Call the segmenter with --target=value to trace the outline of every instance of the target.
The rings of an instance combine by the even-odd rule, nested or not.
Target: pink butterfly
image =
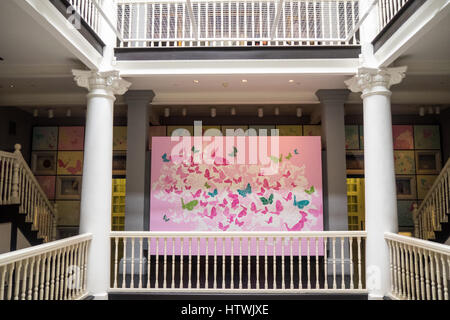
[[[242,177],[239,177],[239,179],[234,179],[233,177],[234,183],[236,183],[237,184],[242,182]]]
[[[264,179],[263,185],[265,187],[263,188],[270,189],[270,187],[268,183],[267,179]]]
[[[224,211],[221,213],[227,217],[229,217],[229,209],[227,206]]]
[[[266,221],[267,224],[271,224],[273,221],[273,217],[271,216],[268,221]]]
[[[238,215],[239,219],[240,218],[247,215],[247,208],[243,208]]]
[[[262,212],[262,214],[267,214],[268,210],[268,209],[266,206],[265,208]]]
[[[232,180],[228,179],[224,181],[224,183],[231,184],[233,183]]]
[[[295,187],[293,188],[297,187],[297,185],[293,183],[291,183],[292,187]]]
[[[180,193],[181,195],[183,191],[181,190],[175,190],[175,193],[179,195]]]
[[[210,175],[210,172],[207,168],[205,171],[204,177],[208,179],[209,180],[213,179],[212,178]]]
[[[68,167],[67,170],[68,171],[72,174],[74,175],[80,172],[81,172],[82,168],[81,164],[81,160],[77,160],[77,163],[75,167]]]
[[[216,173],[218,173],[219,172],[217,168],[215,167],[213,167],[213,171]]]
[[[211,210],[211,212],[210,216],[207,216],[211,219],[213,219],[216,215],[217,217],[217,212],[215,207],[214,206]]]
[[[205,208],[203,212],[204,213],[198,212],[199,217],[200,216],[203,217],[207,216],[208,210]]]
[[[280,200],[277,200],[276,205],[276,211],[274,212],[270,212],[273,214],[279,215],[284,208],[283,207]]]
[[[228,165],[228,163],[226,159],[225,158],[217,157],[216,157],[214,161],[214,164],[217,165]]]
[[[220,221],[218,227],[219,225],[219,227],[222,231],[226,231],[230,226],[231,225],[224,226]]]
[[[279,190],[281,186],[280,182],[277,181],[277,182],[276,186],[272,187],[272,189],[277,190]]]
[[[234,209],[239,205],[239,200],[238,199],[234,199],[231,206],[233,210]]]
[[[242,227],[244,223],[242,220],[242,222],[238,222],[240,221],[236,219],[235,222],[235,224],[239,226],[240,227]]]
[[[238,195],[230,193],[229,192],[228,197],[229,197],[233,199],[238,199]]]
[[[222,204],[219,204],[219,206],[224,207],[228,204],[228,201],[225,199],[224,199]]]
[[[203,207],[206,207],[208,204],[208,202],[206,202],[200,201],[200,205]]]
[[[168,176],[166,176],[163,181],[165,182],[163,183],[170,184],[174,181]]]
[[[195,170],[188,168],[188,172],[190,173],[194,173],[195,171]]]
[[[292,199],[292,193],[291,191],[285,199],[284,197],[282,198],[286,200],[284,201],[291,201]]]
[[[289,170],[287,173],[283,175],[283,177],[288,178],[291,174]]]
[[[284,223],[288,231],[301,231],[303,229],[304,225],[304,223],[307,221],[306,217],[306,213],[305,213],[301,211],[299,212],[302,214],[302,218],[291,228],[286,224],[288,223]]]
[[[256,194],[259,196],[263,196],[265,192],[265,189],[263,188],[261,188],[261,192]]]
[[[218,202],[217,199],[216,201],[210,202],[208,203],[212,206],[216,206]]]
[[[186,191],[187,190],[191,190],[192,187],[190,186],[185,186]]]
[[[197,198],[200,197],[200,196],[202,192],[202,191],[200,188],[195,194],[191,192],[191,196],[192,194],[193,198]]]
[[[173,186],[169,189],[165,189],[166,193],[171,194],[169,193],[173,192],[174,189]]]
[[[314,209],[311,209],[307,211],[312,214],[316,217],[317,217],[322,213],[318,210]]]
[[[184,179],[183,182],[185,185],[187,183],[187,179]]]
[[[251,211],[255,212],[253,213],[257,213],[262,210],[257,210],[257,208],[254,202],[252,202],[251,207]]]

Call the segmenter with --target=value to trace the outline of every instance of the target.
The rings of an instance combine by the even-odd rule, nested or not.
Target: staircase
[[[21,146],[16,144],[14,153],[9,153],[0,151],[0,223],[11,223],[13,227],[21,231],[31,245],[36,245],[53,241],[56,235],[56,209],[49,201],[20,152]]]
[[[450,207],[450,157],[430,190],[420,206],[415,205],[413,216],[415,228],[415,237],[426,240],[442,243],[446,242],[450,235],[450,225],[449,221]]]

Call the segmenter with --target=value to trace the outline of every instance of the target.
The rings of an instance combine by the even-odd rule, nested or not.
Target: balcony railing
[[[365,231],[322,231],[320,232],[123,232],[112,232],[112,275],[111,292],[219,292],[223,293],[264,292],[273,292],[296,293],[307,292],[366,293],[364,275]]]
[[[100,18],[101,20],[99,6],[103,5],[102,4],[103,0],[88,0],[67,0],[76,12],[89,26],[97,35],[99,34]]]
[[[422,202],[419,208],[415,208],[413,214],[415,226],[415,237],[427,240],[435,240],[435,233],[442,230],[441,223],[448,223],[448,217],[450,213],[450,159],[449,159]]]
[[[344,46],[359,45],[358,34],[354,31],[359,19],[359,0],[310,0],[304,1],[260,0],[185,0],[148,1],[138,0],[118,0],[118,29],[124,40],[119,42],[119,47],[231,47],[276,46]]]
[[[382,31],[394,18],[407,3],[413,0],[379,0],[378,4],[378,8],[379,24],[378,32]]]
[[[385,238],[388,244],[390,255],[391,289],[391,294],[394,298],[404,300],[449,300],[449,294],[448,289],[450,278],[450,246],[390,233],[385,233]]]
[[[88,262],[88,255],[89,245],[92,239],[92,235],[86,234],[33,247],[1,255],[0,256],[0,300],[72,300],[81,299],[87,295],[86,273]]]

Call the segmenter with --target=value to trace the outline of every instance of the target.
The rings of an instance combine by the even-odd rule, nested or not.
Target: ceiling
[[[187,106],[189,114],[196,115],[208,114],[211,106],[216,104],[219,113],[227,114],[232,106],[239,106],[239,110],[242,114],[255,115],[258,106],[265,106],[266,113],[271,114],[275,105],[283,106],[280,113],[295,114],[296,107],[301,105],[305,114],[309,114],[317,110],[318,102],[315,92],[320,89],[345,89],[344,81],[352,76],[347,72],[331,74],[314,74],[294,71],[285,67],[286,73],[232,74],[154,74],[150,76],[130,76],[125,79],[132,83],[132,90],[144,90],[152,89],[156,94],[153,109],[156,115],[161,115],[165,106],[171,106],[175,113],[181,114],[182,106]],[[18,106],[31,113],[37,107],[44,116],[48,108],[56,109],[56,115],[64,116],[67,109],[71,108],[73,116],[84,116],[86,97],[86,90],[76,86],[70,71],[74,68],[84,68],[83,64],[67,49],[59,43],[52,35],[11,0],[1,0],[0,5],[0,56],[5,60],[0,62],[0,106]],[[392,88],[393,114],[417,114],[420,104],[432,104],[441,105],[443,109],[450,104],[450,43],[448,35],[450,28],[450,19],[444,19],[418,41],[407,49],[393,65],[407,65],[409,68],[407,76],[402,83]],[[349,97],[346,108],[347,113],[361,114],[361,103],[360,94],[353,93]],[[116,103],[116,115],[121,116],[127,115],[123,97],[119,97]],[[267,60],[268,67],[273,62]]]

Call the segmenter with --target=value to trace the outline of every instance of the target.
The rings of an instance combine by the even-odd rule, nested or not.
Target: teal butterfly
[[[165,163],[170,162],[170,159],[167,158],[167,153],[166,153],[164,154],[163,154],[162,158],[163,162],[167,162]]]
[[[210,193],[212,192],[208,192],[208,195],[212,197],[214,197],[218,195],[218,190],[216,189],[215,188],[214,192]]]
[[[185,209],[191,211],[197,206],[199,202],[197,201],[199,200],[194,200],[186,204],[185,204],[183,199],[181,199],[182,207],[182,209]]]
[[[308,189],[304,191],[308,194],[311,195],[315,192],[315,190],[314,186],[310,186],[312,187],[308,190]]]
[[[171,220],[166,216],[168,215],[164,215],[163,219],[166,223],[167,222]]]
[[[228,155],[231,157],[237,157],[238,149],[235,147],[233,147],[233,152]]]
[[[273,203],[274,195],[272,194],[268,197],[270,198],[260,197],[260,199],[263,205],[268,205]]]
[[[293,205],[299,208],[300,209],[302,209],[310,204],[310,201],[306,200],[302,200],[297,202],[296,200],[296,196],[294,194],[294,201]]]
[[[250,183],[248,183],[246,189],[240,190],[239,188],[237,191],[242,197],[246,197],[247,194],[251,194],[252,192],[251,186]]]
[[[295,149],[294,152],[297,156],[299,153],[297,149]]]
[[[200,151],[195,149],[195,146],[193,146],[191,150],[193,153],[199,153]]]

